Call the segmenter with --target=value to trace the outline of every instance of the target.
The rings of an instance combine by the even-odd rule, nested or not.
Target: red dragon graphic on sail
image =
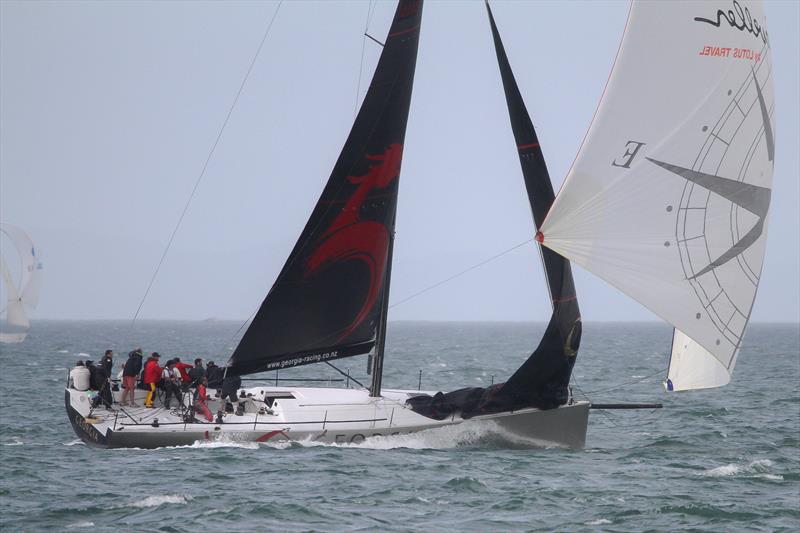
[[[383,154],[365,156],[367,160],[375,161],[363,176],[346,176],[349,182],[358,186],[328,228],[319,239],[319,244],[306,262],[305,278],[310,277],[324,270],[332,264],[350,261],[359,261],[365,264],[369,271],[369,288],[365,299],[359,311],[352,322],[339,337],[341,341],[354,332],[368,314],[378,298],[385,272],[390,234],[383,222],[361,219],[361,207],[374,191],[387,188],[399,175],[402,157],[402,145],[397,142],[388,146]]]

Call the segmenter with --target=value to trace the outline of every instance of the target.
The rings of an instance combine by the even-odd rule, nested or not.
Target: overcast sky
[[[40,249],[45,267],[41,302],[33,318],[132,318],[277,4],[273,2],[3,2],[0,9],[0,220],[26,228]],[[353,122],[363,47],[362,98],[381,48],[362,37],[370,3],[358,2],[289,2],[283,4],[140,316],[147,318],[246,318],[259,306],[300,232],[328,176]],[[530,238],[532,225],[483,2],[426,2],[405,148],[392,282],[393,302]],[[628,2],[493,2],[495,16],[557,188],[572,162],[606,82],[626,19]],[[777,105],[776,158],[767,255],[753,320],[800,322],[800,228],[798,72],[800,9],[798,1],[766,2]],[[548,320],[550,309],[537,252],[530,244],[391,310],[390,320]],[[576,282],[584,320],[657,320],[650,312],[585,271],[576,268]],[[383,41],[396,3],[378,2],[368,28],[371,34]]]

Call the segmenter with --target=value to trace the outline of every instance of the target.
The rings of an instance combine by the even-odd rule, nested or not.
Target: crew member
[[[161,378],[162,369],[159,365],[159,360],[160,356],[157,352],[153,352],[145,364],[143,374],[143,381],[148,390],[144,405],[148,408],[152,408],[154,397],[156,393],[156,386]]]
[[[113,359],[113,351],[109,349],[105,351],[105,352],[99,363],[99,366],[102,367],[105,372],[109,377],[112,375]]]
[[[189,382],[191,387],[196,387],[200,385],[202,381],[206,376],[206,372],[203,366],[203,362],[201,358],[196,358],[194,361],[194,367],[188,371]]]
[[[208,388],[215,389],[219,390],[222,387],[224,372],[220,367],[216,366],[213,361],[209,361],[207,365],[206,371],[207,383]]]
[[[142,349],[138,347],[129,353],[123,369],[123,393],[120,405],[128,405],[126,397],[130,396],[130,406],[135,407],[139,407],[135,402],[135,395],[136,379],[142,369],[142,360],[143,356]]]
[[[106,408],[111,408],[113,401],[110,388],[110,374],[108,368],[105,355],[100,364],[95,364],[91,361],[87,361],[86,364],[90,372],[90,380],[92,389],[97,390],[98,394],[91,406],[96,407],[101,401]]]
[[[190,378],[188,372],[194,367],[190,364],[181,362],[180,357],[176,357],[173,359],[175,362],[175,368],[180,372],[181,381],[185,384],[190,382]]]
[[[162,379],[162,386],[165,391],[164,407],[168,409],[170,408],[171,398],[174,395],[178,402],[182,405],[181,377],[180,373],[176,367],[176,363],[174,359],[170,359],[167,363],[166,367],[162,369],[161,381]]]
[[[69,371],[69,387],[79,391],[85,391],[89,389],[90,385],[90,372],[82,360],[78,360],[75,367]]]
[[[208,422],[213,422],[213,417],[206,403],[208,399],[206,391],[206,379],[204,375],[196,385],[195,405],[196,411],[202,413]]]
[[[223,402],[228,398],[231,403],[224,403],[227,412],[233,411],[233,402],[237,403],[236,415],[240,416],[244,414],[243,407],[245,406],[239,402],[238,392],[241,387],[241,377],[237,376],[226,376],[223,381],[220,401]]]

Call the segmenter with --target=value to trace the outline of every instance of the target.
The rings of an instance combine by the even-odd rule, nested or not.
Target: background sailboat
[[[0,256],[0,267],[3,285],[6,295],[5,305],[0,316],[0,343],[16,343],[24,341],[30,327],[28,312],[34,309],[38,303],[41,280],[42,264],[39,259],[32,241],[25,231],[18,227],[9,224],[1,223],[0,231],[9,241],[10,245],[3,248],[3,252]],[[9,262],[18,259],[7,253],[12,247],[19,259],[18,278],[16,281]]]

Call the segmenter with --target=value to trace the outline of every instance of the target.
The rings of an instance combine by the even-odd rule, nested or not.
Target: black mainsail
[[[239,375],[332,360],[367,353],[375,347],[381,352],[389,290],[388,283],[402,153],[414,77],[423,0],[400,0],[373,78],[350,133],[328,181],[305,227],[279,275],[229,361],[228,375]]]
[[[581,319],[569,260],[546,248],[540,248],[553,308],[551,319],[538,347],[508,381],[485,388],[467,388],[433,396],[418,396],[408,401],[414,410],[431,417],[441,419],[459,411],[465,419],[480,414],[500,412],[526,407],[553,408],[568,402],[570,377],[576,358],[581,336]],[[515,80],[488,2],[486,4],[510,118],[528,196],[536,228],[540,226],[555,198],[554,191],[535,130]]]

